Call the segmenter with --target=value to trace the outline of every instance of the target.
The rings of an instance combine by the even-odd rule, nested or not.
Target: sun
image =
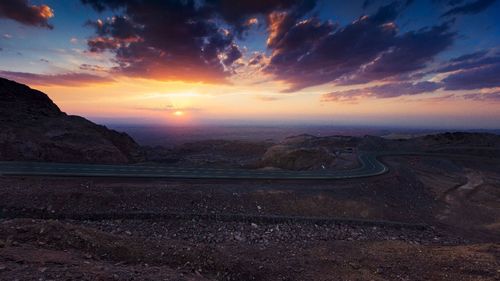
[[[181,111],[178,110],[173,113],[173,114],[178,117],[182,116],[185,114],[183,113],[185,112]]]

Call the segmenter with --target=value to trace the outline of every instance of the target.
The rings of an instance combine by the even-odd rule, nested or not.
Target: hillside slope
[[[93,123],[81,117],[68,115],[60,110],[47,95],[39,91],[32,89],[27,86],[0,77],[0,160],[70,162],[99,163],[127,163],[139,161],[141,157],[139,145],[125,133],[121,133]]]

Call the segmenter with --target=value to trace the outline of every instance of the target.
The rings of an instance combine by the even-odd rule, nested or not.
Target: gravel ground
[[[361,226],[345,224],[331,224],[323,225],[298,223],[266,224],[210,221],[196,220],[182,221],[178,220],[164,221],[124,220],[114,220],[112,221],[83,221],[82,225],[92,227],[112,234],[127,235],[150,241],[159,241],[171,239],[179,239],[195,243],[214,244],[233,242],[260,247],[265,247],[275,243],[290,244],[298,244],[322,241],[332,241],[336,240],[347,241],[402,241],[412,244],[426,244],[453,245],[467,243],[464,239],[441,233],[431,228],[421,230],[408,228],[371,226]]]
[[[0,280],[290,280],[475,280],[500,280],[499,191],[499,173],[483,162],[424,159],[415,157],[385,159],[392,169],[390,174],[379,177],[359,180],[306,182],[294,181],[206,181],[133,180],[90,178],[58,178],[0,177],[0,254]],[[464,167],[483,178],[472,190],[456,188],[467,184],[468,178],[463,175]],[[392,221],[408,223],[407,227],[391,224],[370,224],[365,221]],[[350,223],[335,218],[357,219]],[[454,204],[445,201],[452,196]]]

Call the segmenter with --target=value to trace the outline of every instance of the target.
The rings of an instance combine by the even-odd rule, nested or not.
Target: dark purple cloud
[[[434,72],[439,73],[443,73],[456,71],[463,70],[469,70],[474,68],[483,67],[496,64],[500,64],[500,54],[491,54],[490,51],[484,50],[468,54],[452,59],[441,66],[434,70]]]
[[[158,79],[178,79],[185,80],[194,79],[207,82],[221,82],[232,73],[231,69],[236,60],[242,57],[241,49],[234,43],[233,34],[240,28],[242,23],[254,15],[271,13],[275,11],[286,11],[287,15],[293,15],[293,22],[298,17],[311,10],[315,5],[315,1],[205,1],[204,5],[198,6],[192,1],[129,1],[83,0],[83,2],[91,5],[98,10],[103,10],[107,8],[118,10],[124,10],[124,14],[116,16],[106,21],[89,22],[96,30],[96,36],[88,40],[89,49],[93,52],[111,51],[116,54],[116,61],[119,65],[115,70],[120,73],[128,75],[138,75]],[[216,17],[221,17],[227,21],[229,30],[225,30],[215,24]],[[235,13],[228,13],[231,8]]]
[[[404,74],[409,73],[425,68],[428,63],[432,61],[435,56],[451,46],[455,37],[454,33],[450,32],[447,24],[427,29],[423,29],[415,32],[409,32],[394,38],[393,45],[379,55],[376,59],[365,66],[355,73],[343,79],[339,84],[357,84],[394,77],[404,77]]]
[[[303,21],[294,21],[291,27],[286,14],[279,14],[275,19],[271,19],[268,47],[273,51],[269,63],[263,71],[274,75],[277,79],[288,83],[290,87],[287,91],[295,91],[308,87],[335,81],[342,84],[358,84],[400,75],[424,68],[434,57],[452,44],[455,35],[449,31],[448,24],[398,35],[397,27],[393,22],[406,5],[401,2],[393,2],[381,7],[374,15],[362,17],[350,24],[340,29],[330,22],[323,22],[314,18]]]
[[[353,85],[380,81],[386,85],[370,88],[369,96],[380,97],[400,96],[399,89],[403,89],[404,94],[411,94],[428,84],[418,81],[427,79],[426,75],[440,73],[444,76],[442,87],[446,89],[477,89],[496,87],[497,82],[491,72],[500,61],[500,57],[484,51],[468,54],[449,61],[429,72],[429,67],[436,57],[452,45],[458,35],[451,30],[451,21],[440,25],[402,33],[395,24],[395,20],[413,1],[394,1],[382,6],[373,14],[361,17],[343,27],[330,21],[321,20],[312,13],[317,1],[297,0],[251,0],[232,1],[226,0],[182,1],[112,0],[80,0],[99,11],[109,10],[116,13],[114,17],[87,23],[95,29],[95,35],[87,41],[90,52],[112,52],[116,66],[110,70],[117,74],[163,80],[199,81],[213,83],[227,83],[226,78],[234,73],[241,64],[243,53],[235,38],[244,39],[249,20],[261,21],[268,31],[267,46],[270,55],[257,54],[249,59],[248,66],[259,66],[259,70],[290,86],[284,91],[291,92],[331,82],[336,85]],[[471,13],[491,4],[484,1],[465,2],[454,0],[446,1],[436,0],[444,3],[457,13]],[[460,83],[468,79],[476,79],[475,82]],[[375,1],[365,1],[367,5]],[[429,87],[426,91],[435,91]]]
[[[264,59],[264,55],[259,53],[257,54],[256,54],[252,57],[251,58],[248,63],[248,65],[252,66],[254,65],[258,65],[262,63]]]
[[[135,26],[130,20],[122,16],[116,16],[111,19],[106,21],[99,20],[94,22],[89,20],[86,25],[94,27],[96,29],[96,33],[100,36],[105,36],[109,35],[116,38],[121,39],[126,39],[138,37],[137,33],[140,29],[140,27]]]
[[[445,4],[449,6],[454,6],[460,4],[464,2],[464,0],[432,0],[432,2],[437,3],[441,3]]]
[[[48,74],[39,74],[20,72],[4,71],[0,70],[0,76],[22,83],[30,85],[45,86],[80,86],[90,84],[109,82],[112,82],[113,80],[109,78],[83,73],[78,73]]]
[[[262,15],[267,15],[276,11],[286,11],[298,18],[310,11],[315,7],[317,0],[240,0],[236,1],[232,0],[205,0],[206,8],[213,13],[219,15],[239,33],[248,27],[247,22],[251,17]]]
[[[225,65],[231,65],[237,60],[242,57],[242,54],[237,45],[236,46],[235,44],[231,46],[226,53],[226,56],[222,63]]]
[[[464,70],[451,74],[442,80],[444,84],[446,90],[469,90],[500,87],[500,63],[496,63]]]
[[[52,9],[46,5],[32,5],[26,0],[0,0],[0,18],[6,18],[17,21],[23,24],[41,27],[52,29],[54,27],[48,23],[49,19],[54,16]]]
[[[442,80],[443,87],[447,90],[471,90],[493,88],[500,87],[500,64],[500,52],[493,50],[483,50],[463,55],[453,59],[452,59],[431,71],[427,74],[437,74],[446,75]]]
[[[448,16],[452,16],[464,14],[476,14],[481,12],[485,10],[497,1],[495,0],[476,0],[472,2],[469,2],[460,6],[455,7],[446,12],[441,16],[445,17]]]
[[[488,51],[482,50],[480,51],[479,51],[463,55],[456,58],[450,60],[451,63],[458,63],[471,60],[478,59],[479,59],[487,55],[488,53]]]
[[[183,1],[111,0],[80,0],[98,11],[110,10],[115,11],[117,15],[105,21],[88,22],[88,25],[95,28],[96,36],[87,40],[90,52],[100,52],[109,51],[115,54],[115,61],[118,65],[114,70],[121,74],[163,80],[180,80],[225,83],[228,76],[234,73],[234,69],[241,65],[236,61],[242,57],[242,52],[235,41],[234,36],[243,37],[249,21],[257,22],[254,17],[265,17],[277,11],[282,11],[294,16],[293,21],[315,8],[315,0],[245,0],[233,1],[227,0]]]
[[[364,0],[362,4],[362,8],[364,9],[368,8],[368,7],[373,5],[378,2],[386,2],[388,1],[376,0]],[[405,6],[408,6],[414,2],[414,0],[404,0],[406,1],[399,0],[400,3],[404,3]]]
[[[211,14],[203,7],[198,7],[194,1],[141,1],[131,0],[127,1],[99,0],[82,0],[98,10],[102,10],[107,8],[123,11],[123,15],[118,15],[104,22],[100,21],[89,23],[96,28],[96,37],[88,40],[89,49],[93,52],[112,51],[115,55],[115,61],[119,64],[114,70],[120,74],[143,77],[161,80],[182,80],[210,82],[223,82],[230,73],[231,64],[235,61],[239,51],[233,41],[232,33],[217,26]]]
[[[414,83],[410,82],[404,82],[390,83],[382,85],[357,89],[342,91],[337,91],[325,94],[322,97],[322,101],[354,101],[360,98],[366,97],[377,98],[391,98],[408,95],[415,95],[433,92],[442,87],[441,84],[436,82],[423,81]]]

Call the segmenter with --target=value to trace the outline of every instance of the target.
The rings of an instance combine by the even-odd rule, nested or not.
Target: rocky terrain
[[[0,80],[0,160],[17,160],[100,163],[127,163],[134,162],[203,167],[304,170],[345,169],[356,167],[358,151],[388,151],[413,153],[386,155],[381,159],[391,170],[387,173],[376,177],[339,180],[196,180],[71,177],[0,176],[0,280],[321,280],[500,280],[500,159],[500,137],[492,134],[448,133],[404,139],[388,139],[371,136],[357,137],[300,135],[286,138],[279,142],[260,141],[210,140],[168,147],[141,147],[125,134],[113,131],[76,116],[67,116],[43,93],[8,80]]]
[[[392,168],[389,174],[368,179],[321,181],[216,180],[211,181],[183,180],[89,178],[0,177],[0,280],[160,280],[498,280],[500,276],[500,205],[500,178],[498,160],[480,157],[466,158],[459,156],[395,156],[382,159]]]
[[[454,132],[455,133],[443,133],[412,138],[390,139],[369,135],[361,137],[345,136],[330,136],[320,137],[306,134],[287,137],[278,142],[267,141],[212,140],[192,142],[167,148],[161,146],[151,147],[144,147],[147,161],[172,165],[198,167],[240,168],[255,169],[279,169],[296,171],[309,170],[322,170],[351,169],[359,166],[357,157],[360,151],[390,152],[394,153],[409,152],[443,154],[455,154],[494,158],[500,156],[500,136],[495,134]]]
[[[68,115],[63,112],[43,93],[12,81],[0,78],[0,160],[50,161],[57,162],[115,163],[128,163],[142,160],[140,148],[138,144],[126,134],[110,130],[103,126],[97,125],[81,117]]]
[[[254,142],[234,140],[208,140],[204,141],[190,142],[170,148],[159,146],[151,147],[147,146],[142,149],[144,149],[147,161],[156,163],[169,164],[174,164],[178,166],[211,167],[228,168],[257,168],[256,164],[269,147],[273,145],[271,142]]]
[[[356,138],[342,136],[322,137],[317,137],[309,135],[299,135],[286,138],[280,143],[270,147],[261,158],[257,165],[261,167],[273,167],[288,170],[317,170],[349,168],[356,166],[357,162],[356,158],[352,151],[356,144]]]

